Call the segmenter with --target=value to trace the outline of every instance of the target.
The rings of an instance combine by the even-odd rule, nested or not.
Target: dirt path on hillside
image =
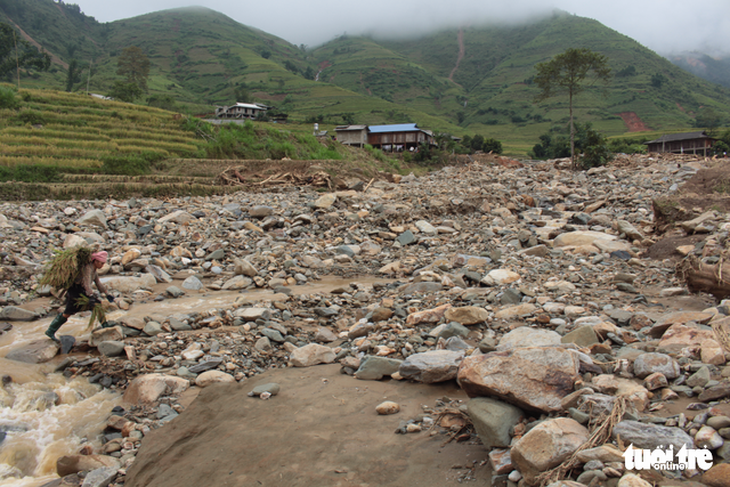
[[[457,58],[456,63],[450,74],[448,79],[453,82],[454,80],[453,78],[455,73],[458,69],[461,61],[465,54],[464,38],[464,34],[463,29],[460,29],[457,36],[459,47],[459,53]]]
[[[65,69],[68,70],[69,66],[66,62],[62,61],[59,57],[53,54],[45,48],[28,34],[17,24],[11,19],[9,19],[13,24],[15,28],[17,28],[24,40],[30,43],[34,46],[41,52],[48,53],[51,59],[52,63],[58,64]]]

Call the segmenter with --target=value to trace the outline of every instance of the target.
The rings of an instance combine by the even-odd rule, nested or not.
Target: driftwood
[[[730,296],[730,263],[722,259],[716,265],[704,264],[695,256],[689,256],[677,265],[677,273],[686,283],[690,292],[705,292],[713,295],[716,299],[721,300]],[[715,320],[710,324],[717,340],[726,352],[730,353],[730,319]]]
[[[716,299],[721,300],[730,296],[730,262],[727,262],[722,258],[718,264],[713,265],[702,263],[694,256],[689,256],[681,262],[677,267],[677,273],[680,278],[685,281],[689,291],[695,293],[703,292],[713,295]]]
[[[332,182],[328,173],[320,171],[315,173],[300,175],[289,172],[275,174],[265,178],[258,175],[249,176],[248,178],[241,174],[238,168],[229,168],[219,174],[217,179],[220,184],[226,186],[242,186],[246,185],[263,187],[266,186],[311,186],[332,188]],[[255,180],[260,179],[260,181]]]

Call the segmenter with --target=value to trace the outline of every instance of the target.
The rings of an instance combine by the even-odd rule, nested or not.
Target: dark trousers
[[[93,309],[96,305],[100,303],[100,300],[93,296],[89,297],[89,302],[87,306],[79,306],[77,302],[80,297],[85,296],[85,291],[81,285],[74,285],[68,289],[66,297],[66,306],[63,314],[69,316],[81,311]]]

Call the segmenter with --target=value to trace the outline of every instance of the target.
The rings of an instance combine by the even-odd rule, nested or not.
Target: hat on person
[[[91,260],[94,261],[94,260],[98,261],[102,263],[106,263],[108,257],[108,253],[105,251],[98,251],[100,252],[92,253],[91,256]]]

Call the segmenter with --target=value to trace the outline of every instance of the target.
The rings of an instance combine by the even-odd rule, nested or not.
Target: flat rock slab
[[[306,368],[271,369],[254,380],[235,384],[220,384],[203,389],[193,403],[170,424],[145,436],[140,451],[125,480],[125,487],[179,487],[261,485],[295,485],[299,487],[319,487],[326,485],[418,486],[423,487],[460,486],[460,471],[452,469],[452,465],[478,464],[473,473],[478,483],[488,485],[491,473],[488,466],[479,466],[485,455],[483,446],[454,442],[444,445],[445,437],[441,435],[429,436],[427,432],[399,435],[394,433],[401,422],[422,414],[421,405],[433,406],[440,397],[466,400],[466,395],[452,382],[428,385],[393,381],[362,382],[340,373],[340,365],[332,364]],[[255,386],[265,382],[275,382],[281,385],[281,393],[265,401],[247,395]],[[401,411],[395,415],[379,416],[374,408],[385,399],[399,403]]]
[[[59,347],[56,343],[49,339],[41,339],[30,343],[20,348],[13,350],[6,355],[6,359],[20,362],[36,364],[39,363],[44,363],[49,361],[58,354]]]

